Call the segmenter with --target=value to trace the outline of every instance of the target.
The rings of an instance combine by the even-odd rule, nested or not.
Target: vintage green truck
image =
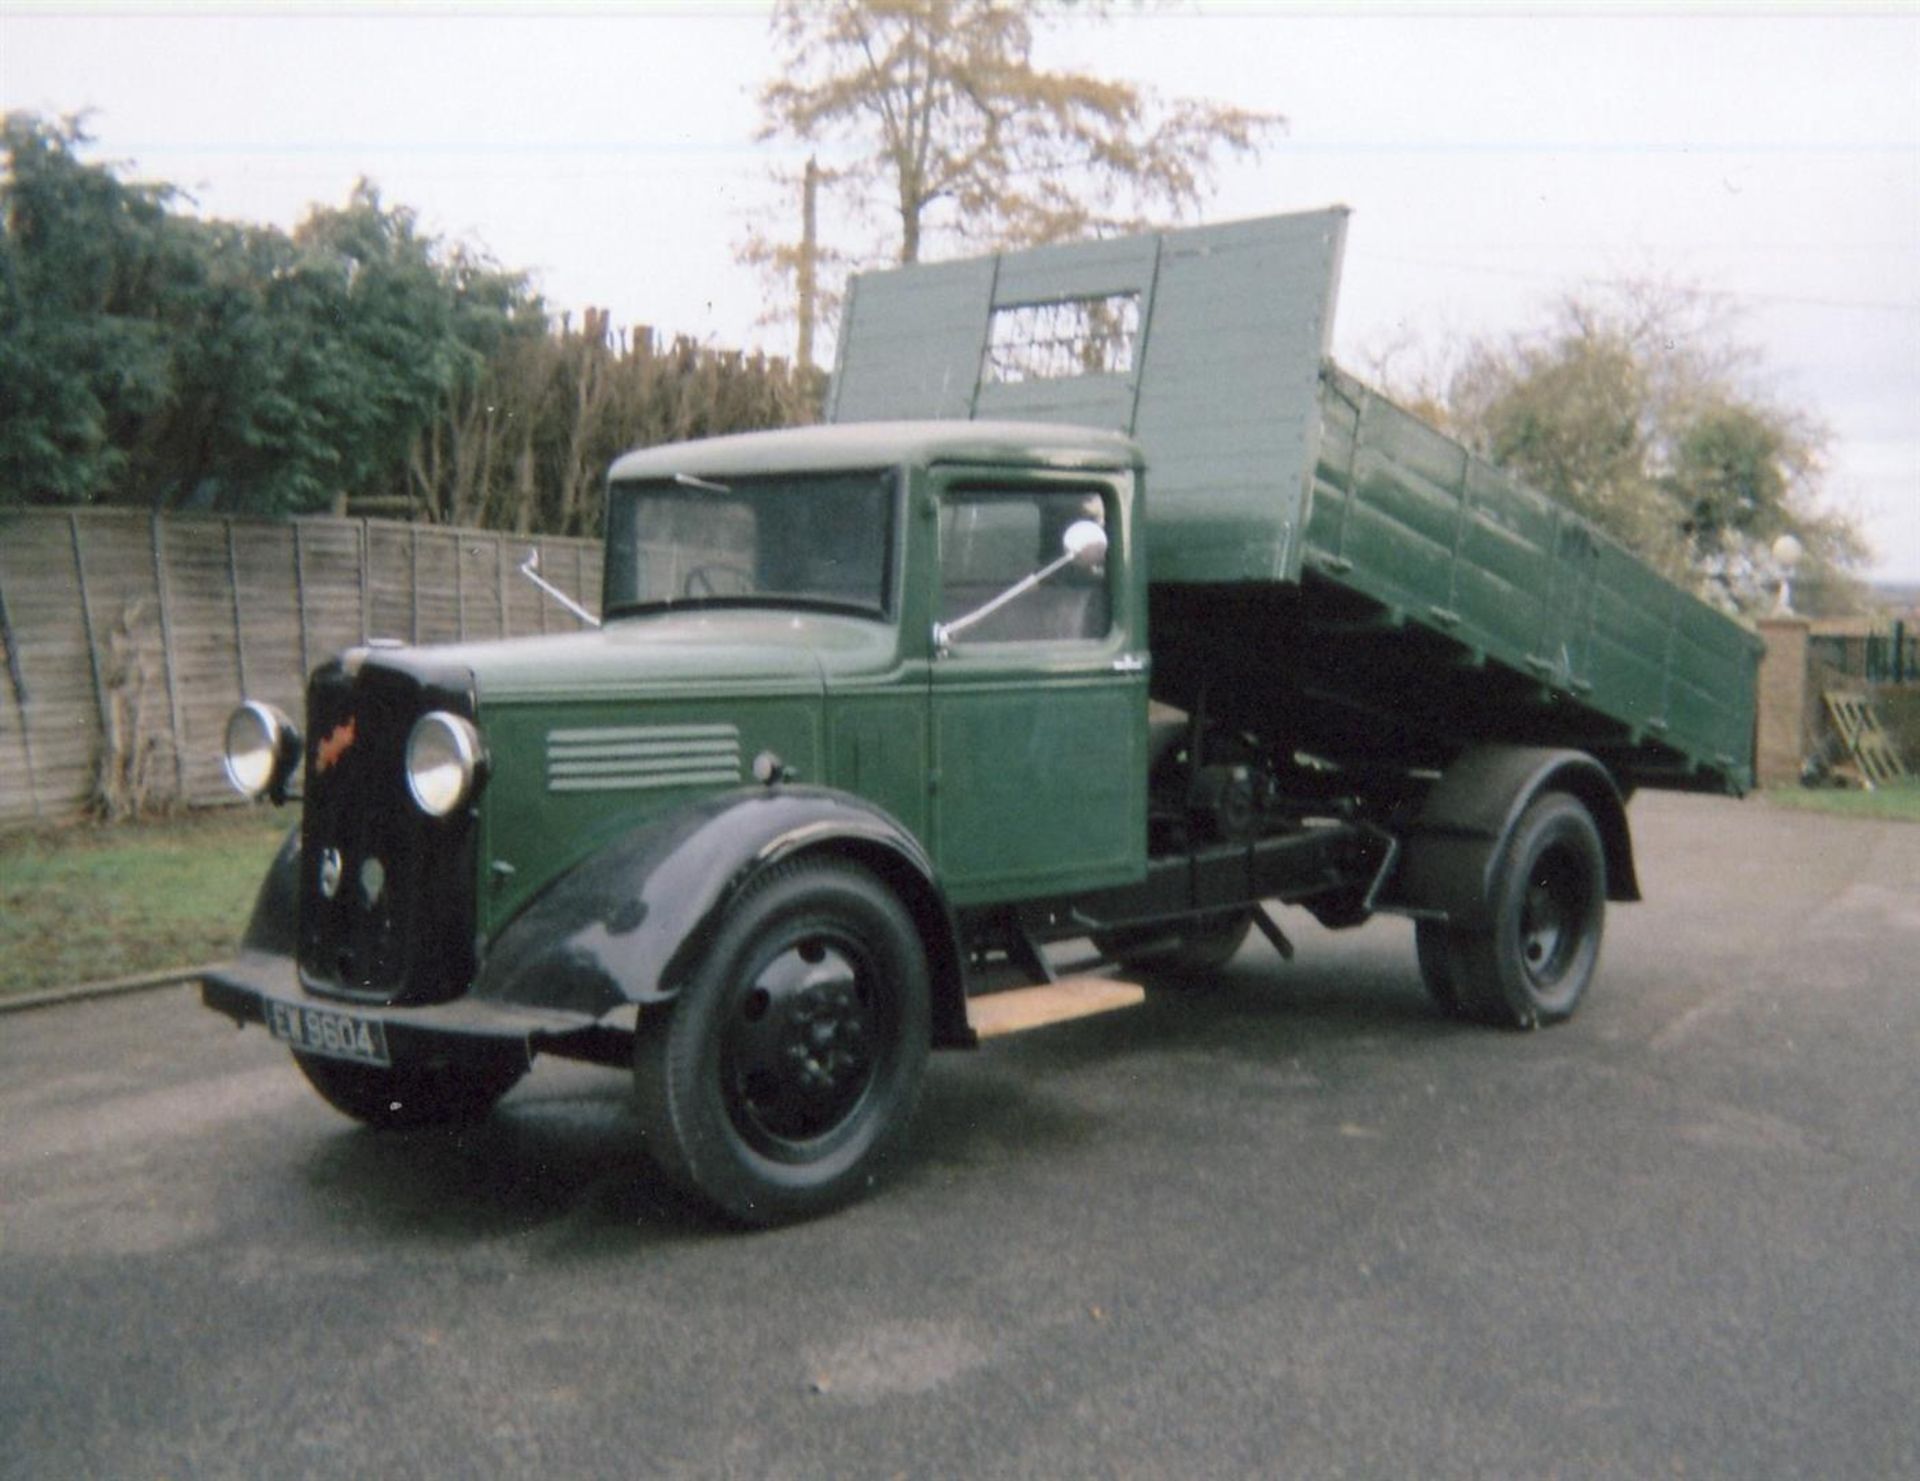
[[[1638,897],[1624,800],[1639,786],[1740,794],[1750,784],[1758,640],[1573,517],[1364,387],[1325,358],[1347,216],[1337,209],[860,276],[844,312],[827,425],[645,449],[618,460],[608,480],[603,626],[564,635],[451,647],[358,647],[311,675],[305,725],[251,702],[229,724],[227,769],[243,793],[301,797],[302,819],[267,876],[238,956],[203,981],[208,1007],[269,1029],[333,1106],[375,1126],[415,1127],[484,1114],[543,1053],[632,1070],[643,1142],[661,1169],[733,1220],[761,1224],[818,1213],[864,1190],[900,1149],[930,1050],[1136,998],[1138,987],[1205,983],[1255,929],[1289,956],[1273,907],[1298,905],[1337,929],[1386,911],[1414,918],[1419,973],[1442,1011],[1524,1028],[1569,1016],[1594,973],[1605,903]]]

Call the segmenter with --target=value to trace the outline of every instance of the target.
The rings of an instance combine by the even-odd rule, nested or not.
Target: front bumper
[[[579,1054],[583,1043],[607,1032],[605,1024],[586,1014],[464,998],[444,1003],[413,1007],[366,1005],[311,994],[301,983],[295,961],[287,955],[246,949],[238,956],[201,976],[202,1004],[241,1025],[266,1023],[270,1004],[344,1012],[380,1023],[394,1065],[454,1061],[519,1052],[529,1064],[537,1053]]]

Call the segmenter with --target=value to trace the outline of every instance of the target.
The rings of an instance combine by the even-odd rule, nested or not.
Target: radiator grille
[[[736,784],[742,779],[741,749],[738,728],[730,723],[639,727],[606,727],[553,730],[546,736],[547,790],[554,792],[637,790]]]
[[[404,755],[406,737],[417,718],[429,709],[445,709],[471,719],[476,714],[465,669],[442,679],[369,661],[355,671],[335,661],[315,672],[308,693],[309,743],[302,826],[303,842],[300,965],[308,987],[323,994],[401,1004],[446,1001],[463,993],[473,971],[474,865],[477,829],[469,813],[436,821],[425,817],[406,794]],[[330,739],[338,749],[319,766]]]

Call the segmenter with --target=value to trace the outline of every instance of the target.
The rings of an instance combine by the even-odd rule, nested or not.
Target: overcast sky
[[[1773,394],[1813,411],[1833,429],[1830,499],[1858,515],[1876,543],[1875,575],[1920,581],[1920,5],[1660,12],[1613,3],[1534,16],[1518,6],[1334,8],[1205,0],[1195,6],[1118,6],[1108,22],[1057,26],[1044,37],[1042,61],[1288,115],[1291,129],[1257,162],[1224,169],[1209,220],[1345,203],[1353,208],[1334,351],[1356,370],[1402,339],[1430,349],[1541,322],[1557,293],[1623,277],[1662,276],[1727,294],[1767,361]],[[55,114],[95,109],[96,156],[187,188],[205,213],[292,226],[312,201],[339,205],[362,174],[438,232],[484,246],[504,265],[531,268],[555,308],[610,307],[617,321],[689,333],[721,346],[786,348],[788,336],[760,325],[761,284],[732,258],[749,222],[798,211],[767,183],[779,152],[753,142],[756,91],[775,66],[764,6],[742,0],[592,6],[29,5],[0,0],[0,105]]]

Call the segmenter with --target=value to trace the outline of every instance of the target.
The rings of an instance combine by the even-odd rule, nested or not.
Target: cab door
[[[950,899],[962,906],[1074,893],[1137,879],[1145,868],[1147,679],[1140,582],[1127,579],[1130,477],[1051,474],[971,476],[955,470],[935,481],[939,586],[930,679],[932,749],[929,808],[933,846]],[[1104,561],[1062,560],[1068,529],[1092,520],[1107,536]],[[1025,591],[993,606],[1019,583],[1052,565],[1058,568]]]

